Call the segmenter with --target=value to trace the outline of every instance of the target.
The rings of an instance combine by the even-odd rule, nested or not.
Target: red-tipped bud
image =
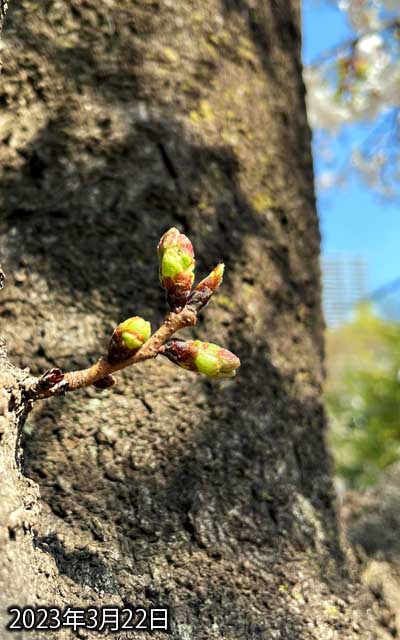
[[[229,351],[218,346],[212,343],[203,342],[198,340],[190,341],[172,340],[164,345],[162,353],[173,362],[182,368],[202,374],[212,378],[221,378],[232,377],[236,375],[236,369],[240,366],[240,362],[239,358]]]
[[[191,290],[194,279],[194,271],[195,263],[193,247],[189,239],[175,228],[172,228],[162,236],[157,248],[159,258],[160,270],[160,279],[162,286],[166,289],[168,302],[172,311],[179,311],[185,305]]]
[[[212,296],[222,283],[224,270],[224,263],[219,263],[208,276],[199,283],[195,288],[189,298],[188,303],[198,311],[202,309],[209,301]]]
[[[140,317],[132,317],[117,326],[113,333],[110,341],[108,354],[107,358],[109,362],[114,363],[125,359],[134,355],[149,338],[151,334],[151,324]]]

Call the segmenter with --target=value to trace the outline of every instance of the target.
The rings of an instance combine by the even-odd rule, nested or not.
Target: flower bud
[[[196,311],[200,311],[209,301],[212,296],[222,283],[225,264],[219,263],[208,276],[197,285],[189,298],[188,302],[191,306],[195,307]]]
[[[193,247],[189,239],[175,228],[172,228],[162,236],[157,248],[160,266],[160,279],[162,286],[166,289],[168,302],[172,311],[178,311],[185,305],[191,290],[194,279],[194,269],[195,263]]]
[[[232,377],[236,375],[236,369],[240,366],[240,362],[239,358],[229,351],[214,344],[197,340],[192,341],[172,340],[164,345],[162,353],[173,362],[182,368],[202,374],[212,378],[221,378]]]
[[[125,359],[134,355],[149,338],[151,334],[151,327],[150,323],[141,318],[136,316],[128,319],[118,325],[114,331],[110,341],[107,359],[112,363]]]

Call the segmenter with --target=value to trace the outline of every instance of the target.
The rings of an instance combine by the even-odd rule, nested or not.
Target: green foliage
[[[400,323],[385,321],[375,314],[371,306],[363,305],[358,310],[354,320],[335,330],[329,331],[327,335],[327,350],[328,376],[325,395],[330,421],[330,437],[336,461],[337,473],[344,478],[349,485],[355,487],[364,487],[377,481],[381,471],[400,458]]]

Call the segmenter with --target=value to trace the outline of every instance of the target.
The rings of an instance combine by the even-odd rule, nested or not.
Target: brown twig
[[[31,399],[34,400],[63,395],[64,393],[89,386],[115,372],[148,359],[155,358],[159,355],[161,347],[170,337],[183,328],[195,325],[197,321],[197,308],[195,304],[189,304],[178,313],[170,312],[166,317],[163,323],[144,345],[131,357],[111,364],[106,357],[102,357],[98,362],[86,369],[71,372],[64,374],[62,379],[49,387],[49,371],[40,378],[32,378],[26,387],[26,391]]]

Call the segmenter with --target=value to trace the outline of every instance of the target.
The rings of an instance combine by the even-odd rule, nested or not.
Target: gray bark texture
[[[324,441],[325,420],[321,399],[323,343],[318,257],[320,240],[314,200],[312,163],[300,61],[300,10],[298,0],[211,0],[203,2],[176,0],[21,0],[10,7],[3,36],[1,147],[2,199],[0,225],[1,264],[8,277],[0,298],[1,330],[13,367],[2,350],[0,411],[1,483],[0,526],[1,638],[16,637],[3,629],[9,604],[75,606],[136,604],[171,607],[171,637],[177,640],[312,640],[375,638],[368,603],[349,569],[336,517],[331,463]],[[30,406],[22,390],[27,367],[36,375],[55,365],[67,370],[89,365],[100,356],[115,325],[131,315],[142,315],[156,328],[167,308],[158,281],[155,247],[161,234],[177,225],[195,244],[200,278],[222,259],[228,268],[224,284],[195,329],[183,333],[221,344],[239,355],[243,364],[235,380],[211,382],[156,359],[120,373],[117,387],[101,393],[92,388]],[[41,640],[74,636],[67,631],[26,633],[26,637]],[[118,640],[151,637],[145,632],[105,634]],[[78,637],[100,637],[81,630]]]

